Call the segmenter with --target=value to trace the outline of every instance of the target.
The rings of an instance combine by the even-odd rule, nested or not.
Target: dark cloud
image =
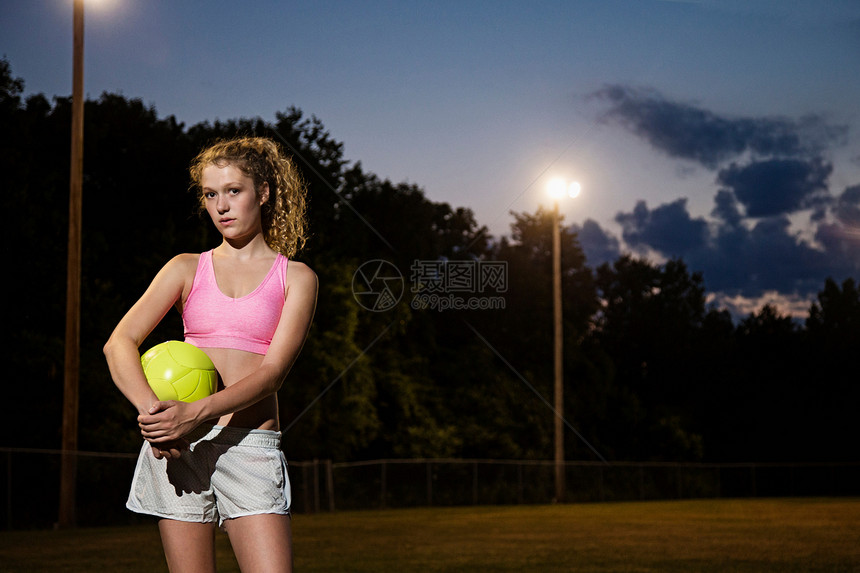
[[[743,217],[733,193],[729,190],[721,189],[717,193],[714,199],[715,206],[711,213],[715,217],[729,227],[734,228],[741,224]]]
[[[791,159],[772,159],[754,162],[743,166],[733,164],[719,172],[717,178],[718,183],[731,189],[737,199],[745,208],[746,216],[758,218],[791,213],[804,209],[826,205],[830,200],[827,181],[832,171],[832,165],[818,158],[809,160]]]
[[[856,278],[860,275],[860,185],[855,185],[847,188],[836,200],[832,209],[833,215],[833,220],[820,223],[817,227],[815,237],[818,242],[822,245],[836,268],[830,276],[837,278],[851,277]]]
[[[847,127],[829,125],[818,116],[808,116],[798,121],[779,118],[735,118],[725,117],[692,105],[669,100],[654,90],[638,89],[626,86],[611,85],[591,95],[608,102],[610,106],[603,116],[604,120],[620,124],[646,140],[654,147],[673,157],[694,161],[712,169],[747,152],[758,157],[776,156],[781,157],[808,157],[818,155],[825,146],[845,137]]]
[[[632,213],[618,213],[614,219],[622,226],[622,236],[626,244],[634,249],[647,246],[670,256],[684,256],[704,246],[707,236],[707,224],[705,220],[691,218],[686,206],[686,199],[682,198],[668,204],[662,205],[650,211],[644,201],[638,201]]]
[[[740,292],[753,296],[772,290],[788,293],[811,294],[821,289],[828,272],[828,267],[833,268],[824,257],[822,252],[812,248],[809,244],[791,231],[791,223],[787,217],[779,216],[761,220],[753,227],[744,246],[745,255],[742,261],[749,277]]]
[[[613,235],[603,230],[597,222],[591,219],[587,219],[581,227],[575,224],[570,227],[577,235],[579,243],[585,254],[589,265],[595,267],[605,262],[612,262],[618,259],[621,254],[620,241]]]
[[[618,213],[616,219],[622,226],[624,240],[631,249],[641,251],[651,249],[666,257],[682,257],[692,270],[702,271],[708,291],[750,297],[756,297],[771,291],[809,296],[819,291],[828,276],[844,277],[854,263],[846,262],[847,247],[836,253],[834,246],[825,245],[825,251],[814,247],[791,230],[791,221],[785,216],[766,217],[749,226],[741,219],[736,199],[730,191],[724,190],[717,193],[714,214],[717,220],[712,224],[690,215],[683,200],[661,205],[651,211],[644,202],[638,202],[632,213]],[[855,238],[855,252],[860,253],[860,232]]]
[[[834,214],[839,223],[844,226],[860,230],[860,185],[856,185],[847,188],[837,200],[834,207]]]

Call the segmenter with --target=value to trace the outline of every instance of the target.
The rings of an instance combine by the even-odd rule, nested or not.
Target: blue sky
[[[266,120],[293,105],[320,118],[334,139],[344,142],[346,158],[383,178],[418,184],[431,200],[469,207],[496,237],[509,231],[510,211],[532,211],[548,203],[544,187],[552,176],[580,180],[583,194],[561,205],[568,224],[576,224],[592,263],[628,250],[659,260],[682,255],[693,270],[703,270],[707,287],[742,311],[771,300],[803,312],[828,275],[838,280],[860,275],[860,245],[852,231],[860,219],[860,37],[860,4],[857,0],[785,1],[750,0],[509,2],[272,2],[91,0],[87,5],[85,89],[92,99],[107,91],[139,99],[189,126],[200,121],[258,116]],[[30,92],[64,96],[71,92],[71,0],[0,0],[0,51]]]

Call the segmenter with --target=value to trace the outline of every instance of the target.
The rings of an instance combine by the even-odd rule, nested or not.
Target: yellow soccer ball
[[[167,341],[155,346],[141,356],[142,367],[150,386],[160,401],[177,400],[185,402],[191,402],[215,393],[217,387],[218,375],[212,362],[204,352],[191,344],[180,341]]]

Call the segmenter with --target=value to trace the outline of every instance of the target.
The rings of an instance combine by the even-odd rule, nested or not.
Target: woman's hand
[[[190,404],[178,401],[157,401],[150,408],[148,413],[138,416],[138,421],[142,436],[154,446],[166,446],[157,448],[163,453],[177,451],[182,448],[177,448],[170,442],[176,442],[200,425]]]
[[[164,442],[156,444],[150,444],[155,458],[158,459],[177,459],[181,456],[181,452],[188,449],[189,445],[188,441],[183,438],[168,442]]]

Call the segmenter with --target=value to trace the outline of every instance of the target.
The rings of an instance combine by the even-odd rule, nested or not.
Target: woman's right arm
[[[184,254],[173,258],[161,269],[145,292],[120,321],[104,347],[104,351],[112,378],[118,388],[137,410],[139,414],[146,413],[157,398],[147,382],[141,365],[139,347],[154,328],[190,287],[197,265],[198,255]]]

